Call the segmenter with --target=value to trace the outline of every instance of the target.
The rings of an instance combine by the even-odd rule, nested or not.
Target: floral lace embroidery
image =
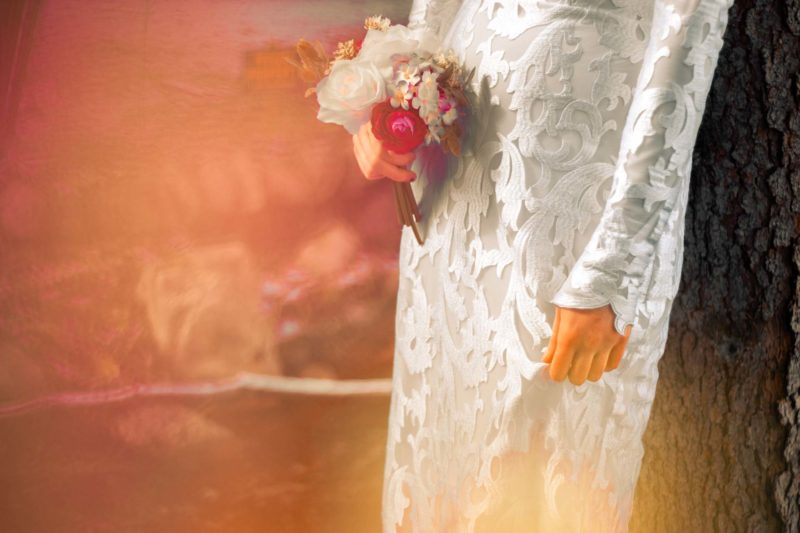
[[[424,215],[420,227],[427,242],[422,246],[404,229],[400,250],[394,369],[384,484],[383,528],[392,532],[400,523],[414,531],[491,531],[500,523],[482,524],[509,494],[507,479],[513,469],[501,466],[516,451],[531,459],[534,468],[527,485],[541,483],[544,500],[520,504],[565,530],[617,531],[626,529],[643,452],[641,441],[655,393],[658,363],[666,342],[670,309],[679,285],[683,253],[683,230],[693,147],[733,0],[414,0],[409,25],[432,29],[471,66],[476,66],[474,115],[461,158],[443,158],[433,150],[423,151],[414,164],[420,178],[412,185]],[[610,304],[616,316],[615,329],[622,335],[627,325],[634,325],[620,368],[579,386],[547,379],[540,355],[550,339],[555,307],[592,308]],[[571,513],[566,494],[569,486],[577,487],[585,513]]]

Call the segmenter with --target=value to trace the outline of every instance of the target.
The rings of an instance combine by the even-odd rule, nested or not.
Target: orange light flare
[[[378,529],[388,395],[384,386],[379,393],[349,397],[323,396],[313,387],[300,394],[255,387],[242,376],[259,376],[267,382],[321,383],[296,377],[381,381],[390,375],[400,230],[394,217],[391,186],[361,178],[346,130],[316,120],[317,107],[284,59],[300,36],[328,43],[361,34],[362,12],[382,12],[400,22],[411,3],[332,1],[290,2],[184,0],[179,2],[76,0],[53,2],[10,0],[0,8],[7,31],[0,36],[11,60],[0,65],[4,100],[0,158],[0,344],[3,356],[0,378],[0,436],[6,458],[3,524],[17,530],[124,529],[132,524],[145,531],[196,531],[212,523],[226,531],[313,531],[339,524],[349,532]]]

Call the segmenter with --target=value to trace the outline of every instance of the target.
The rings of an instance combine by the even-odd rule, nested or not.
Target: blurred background
[[[316,121],[317,105],[284,57],[293,57],[296,39],[319,40],[331,52],[337,41],[361,36],[364,17],[378,13],[405,25],[411,0],[3,0],[0,5],[0,530],[5,532],[378,531],[397,283],[397,254],[400,232],[388,183],[363,180],[352,154],[350,136],[342,127]]]

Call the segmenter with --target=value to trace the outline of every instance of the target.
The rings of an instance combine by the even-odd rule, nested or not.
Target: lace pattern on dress
[[[643,451],[641,440],[655,393],[658,361],[666,343],[670,308],[679,284],[683,253],[683,233],[692,151],[722,41],[731,0],[414,0],[409,25],[430,27],[476,68],[474,114],[461,158],[439,157],[436,147],[421,151],[413,165],[420,179],[411,184],[423,214],[424,245],[419,247],[409,228],[404,229],[400,248],[395,355],[384,483],[383,531],[499,531],[505,521],[486,518],[517,512],[570,531],[620,531],[626,529]],[[579,387],[545,379],[540,354],[551,338],[555,307],[589,308],[611,304],[616,316],[615,329],[622,335],[627,325],[635,325],[619,368]],[[523,484],[542,486],[542,499],[515,501],[508,480],[515,468],[507,458],[517,453],[533,458],[534,466]],[[583,513],[569,513],[567,487],[577,487]]]

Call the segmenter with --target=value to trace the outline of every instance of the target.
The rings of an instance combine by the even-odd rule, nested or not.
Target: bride
[[[656,390],[659,362],[666,343],[670,310],[680,282],[684,226],[693,148],[722,41],[731,0],[414,0],[408,26],[433,31],[457,54],[467,70],[475,66],[473,116],[462,156],[444,158],[431,149],[399,156],[384,148],[366,123],[353,137],[353,151],[365,178],[410,181],[423,215],[418,225],[426,240],[419,246],[409,227],[404,227],[400,248],[395,350],[383,493],[383,530],[425,532],[627,531],[643,453],[642,439]]]

